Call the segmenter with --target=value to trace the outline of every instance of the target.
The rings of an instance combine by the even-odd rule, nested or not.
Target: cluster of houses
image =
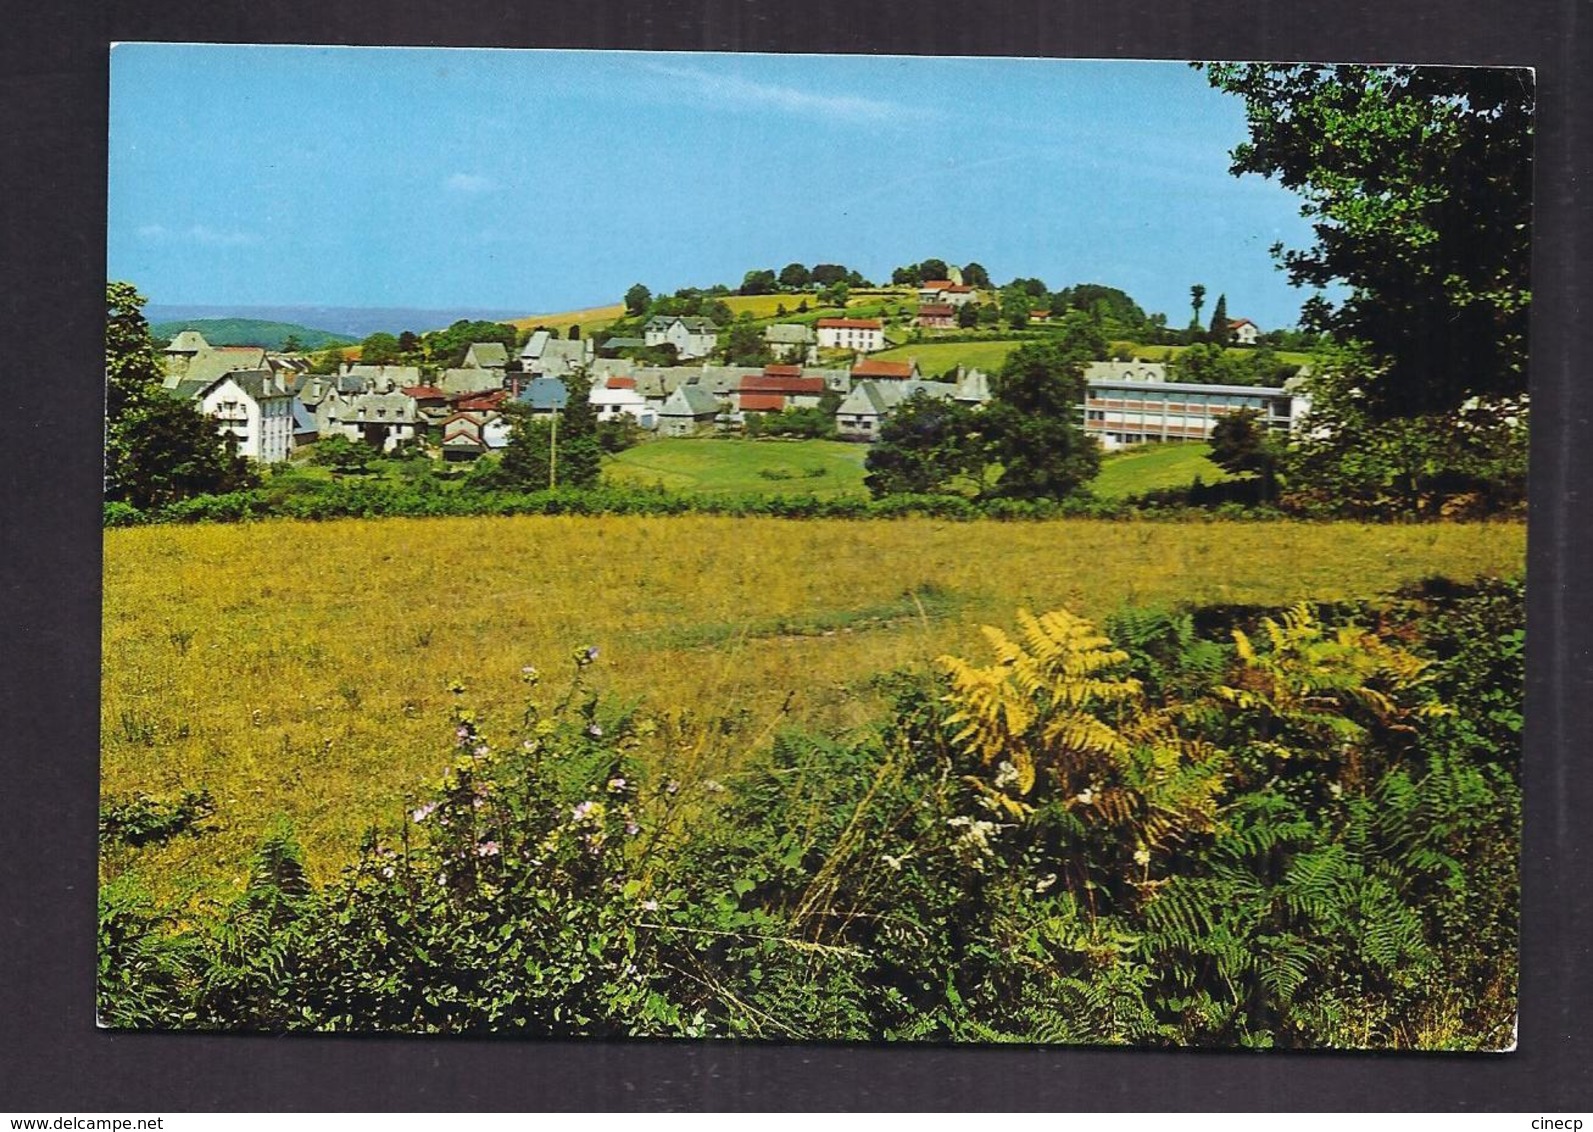
[[[777,361],[761,366],[715,365],[706,360],[657,367],[622,357],[600,357],[592,341],[560,339],[543,330],[530,335],[513,370],[503,343],[472,343],[461,364],[426,379],[418,366],[345,364],[337,374],[312,375],[304,358],[251,347],[213,347],[195,330],[183,330],[165,349],[168,391],[199,406],[249,459],[265,463],[286,461],[298,446],[338,435],[385,452],[425,440],[450,460],[472,459],[507,445],[511,429],[510,401],[532,416],[558,414],[569,405],[569,377],[583,376],[599,420],[631,419],[638,427],[666,436],[691,436],[744,428],[752,416],[834,404],[837,436],[869,442],[904,399],[918,395],[979,407],[991,397],[988,375],[962,367],[936,380],[926,380],[915,363],[871,359],[885,344],[879,320],[835,318],[766,327],[765,339]],[[1108,449],[1155,441],[1204,439],[1221,416],[1240,409],[1257,409],[1268,427],[1288,430],[1305,414],[1305,398],[1282,388],[1170,383],[1160,362],[1095,362],[1087,370],[1082,426]],[[643,344],[672,343],[681,359],[706,359],[717,340],[717,327],[707,319],[662,316],[646,323]],[[921,290],[952,310],[972,288],[935,280]],[[848,364],[818,365],[821,348],[852,351]]]

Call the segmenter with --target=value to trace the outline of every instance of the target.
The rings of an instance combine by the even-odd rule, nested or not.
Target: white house
[[[220,432],[235,439],[237,452],[258,463],[285,462],[291,455],[295,430],[292,409],[293,397],[268,369],[230,372],[208,383],[195,397],[202,413],[215,421]]]
[[[709,318],[693,316],[654,316],[643,326],[644,343],[650,347],[668,344],[675,346],[678,358],[683,359],[706,356],[716,348],[719,326]]]
[[[1249,318],[1241,318],[1236,320],[1229,320],[1228,327],[1234,342],[1240,345],[1255,345],[1259,335],[1259,329]]]
[[[635,377],[610,377],[601,385],[594,385],[589,392],[589,402],[596,408],[599,421],[613,420],[623,416],[629,416],[645,429],[657,426],[657,409],[637,388]]]
[[[882,323],[876,319],[823,318],[817,322],[818,347],[826,349],[845,349],[866,353],[884,349],[886,345]]]

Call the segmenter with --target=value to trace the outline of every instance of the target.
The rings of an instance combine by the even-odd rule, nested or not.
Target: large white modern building
[[[1245,409],[1258,410],[1263,426],[1283,432],[1295,427],[1308,408],[1309,398],[1282,388],[1162,382],[1128,378],[1092,378],[1087,380],[1083,423],[1086,433],[1097,438],[1107,451],[1140,443],[1208,439],[1216,423],[1226,414]]]

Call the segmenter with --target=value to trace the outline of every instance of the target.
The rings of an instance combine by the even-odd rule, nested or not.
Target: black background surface
[[[1593,1107],[1587,832],[1593,652],[1586,581],[1590,539],[1588,390],[1589,128],[1579,109],[1593,104],[1592,4],[1581,2],[1498,4],[1357,0],[1225,4],[846,0],[513,4],[178,0],[139,13],[79,1],[8,7],[0,47],[0,231],[5,342],[0,409],[0,665],[0,1110],[48,1112],[635,1109],[1506,1110],[1548,1113]],[[100,583],[100,472],[108,44],[120,40],[444,45],[1143,58],[1476,63],[1539,68],[1532,359],[1534,404],[1529,589],[1524,919],[1519,1048],[1509,1055],[1363,1055],[636,1042],[630,1043],[116,1034],[97,1032],[93,1016]]]

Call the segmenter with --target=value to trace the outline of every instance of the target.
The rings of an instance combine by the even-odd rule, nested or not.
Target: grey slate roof
[[[727,395],[738,390],[743,377],[762,374],[762,367],[730,366],[701,366],[699,370],[699,375],[695,383],[718,395]]]
[[[174,397],[180,400],[192,400],[210,386],[211,382],[202,380],[182,380],[171,386],[167,386],[167,391]]]
[[[256,348],[222,349],[212,349],[196,354],[188,363],[181,375],[183,380],[201,380],[208,383],[234,370],[254,370],[266,368],[267,364],[264,350]]]
[[[448,369],[436,380],[435,385],[448,393],[461,394],[486,392],[501,388],[503,384],[503,379],[499,371],[479,368],[457,367]]]
[[[207,352],[212,349],[209,344],[199,331],[191,329],[184,329],[177,334],[166,347],[166,352],[179,353],[196,353]]]
[[[277,381],[274,374],[269,369],[230,371],[205,383],[195,396],[200,396],[222,382],[230,379],[252,399],[259,401],[293,397]],[[179,384],[179,388],[191,382],[185,381]]]
[[[391,379],[397,388],[421,384],[419,367],[393,364],[355,364],[350,367],[346,376],[357,378],[362,382],[366,379]],[[363,383],[358,387],[363,389]]]
[[[680,385],[669,397],[660,409],[660,416],[693,417],[715,416],[724,409],[721,401],[707,389],[699,385]]]
[[[904,400],[918,393],[937,399],[953,398],[958,387],[948,383],[913,380],[904,381],[888,379],[879,381],[865,380],[859,383],[837,409],[837,415],[884,416],[893,410]]]
[[[603,349],[641,348],[646,344],[644,338],[628,337],[610,337],[602,343]]]
[[[344,422],[375,423],[414,423],[417,418],[417,407],[413,398],[401,393],[362,393],[352,399],[348,415],[344,417]]]
[[[518,395],[517,400],[530,406],[533,411],[552,411],[563,408],[567,405],[569,397],[568,389],[560,379],[549,377],[538,377],[531,380]]]
[[[466,353],[465,364],[469,365],[473,360],[476,366],[482,368],[501,368],[506,366],[508,358],[506,347],[500,342],[473,342]]]
[[[645,397],[655,400],[665,398],[681,386],[696,381],[702,372],[700,367],[690,366],[674,366],[670,367],[638,367],[629,375],[635,378],[638,391]]]
[[[720,328],[711,318],[700,316],[658,315],[649,319],[644,327],[644,331],[650,330],[657,332],[667,330],[669,326],[678,321],[689,331],[707,333],[717,333]]]
[[[297,435],[306,433],[318,434],[319,427],[312,410],[306,407],[303,402],[295,399],[292,404],[291,409],[293,421],[293,432]]]
[[[536,352],[530,352],[532,343],[528,341],[527,352],[522,353],[522,366],[526,372],[551,377],[562,377],[586,365],[591,358],[587,351],[588,341],[580,339],[575,340],[557,339],[548,337]]]

